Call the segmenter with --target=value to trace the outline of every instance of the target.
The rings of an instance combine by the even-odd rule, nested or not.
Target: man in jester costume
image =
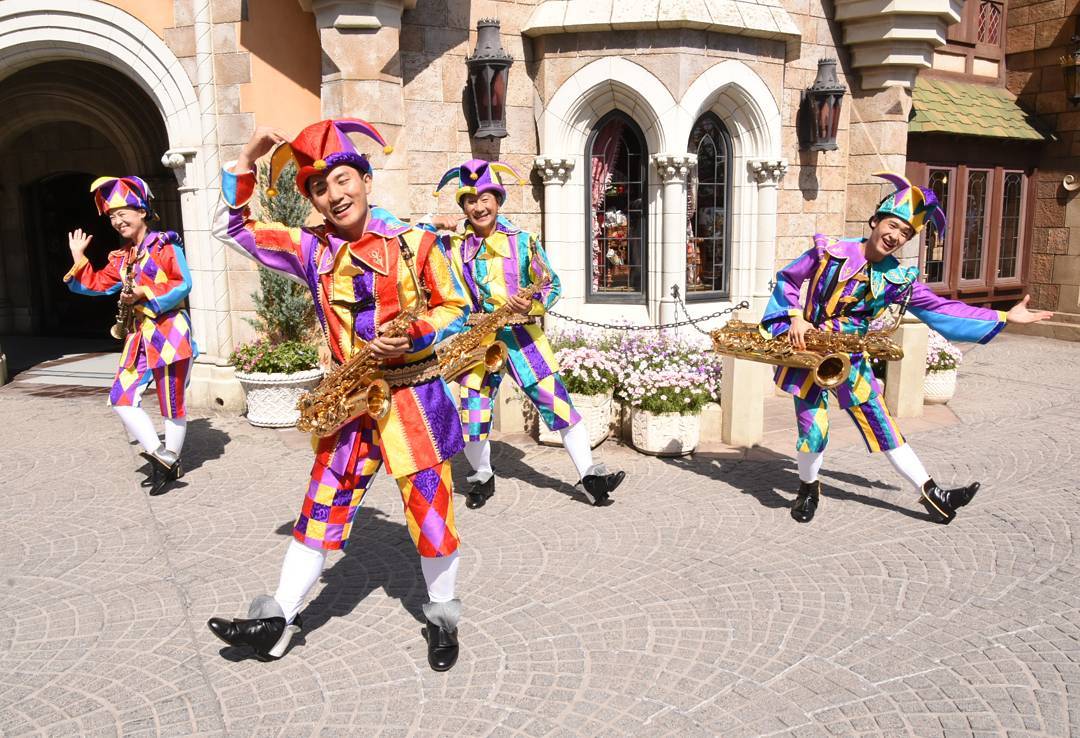
[[[119,329],[126,333],[119,366],[108,398],[129,433],[143,447],[143,456],[150,462],[152,474],[148,481],[151,496],[164,493],[169,483],[182,476],[180,456],[186,433],[185,390],[189,381],[191,365],[197,353],[185,300],[193,285],[178,233],[152,229],[157,217],[151,206],[152,193],[147,183],[137,176],[115,177],[108,176],[95,179],[90,188],[99,214],[107,217],[124,242],[121,248],[111,252],[103,269],[95,269],[84,255],[93,237],[80,229],[69,234],[69,246],[75,266],[63,277],[70,290],[81,295],[119,295],[121,304],[133,310],[131,322]],[[142,394],[153,378],[165,427],[165,440],[162,444],[153,423],[141,406]]]
[[[455,595],[459,542],[454,519],[450,460],[463,446],[454,400],[445,382],[431,371],[435,366],[434,344],[463,329],[468,308],[433,233],[410,227],[383,208],[368,206],[374,174],[366,156],[357,151],[348,134],[365,134],[390,151],[377,129],[359,119],[336,119],[309,125],[291,143],[277,130],[260,127],[244,147],[236,164],[222,172],[223,203],[215,217],[215,236],[244,255],[309,286],[317,316],[336,364],[346,363],[364,344],[371,347],[391,388],[391,409],[380,420],[363,413],[317,442],[310,480],[285,557],[276,594],[256,597],[245,620],[214,618],[207,623],[213,633],[229,644],[249,646],[263,659],[279,658],[300,626],[299,609],[323,570],[327,551],[346,547],[357,509],[382,464],[399,485],[409,532],[418,552],[430,602],[424,605],[429,666],[438,671],[450,670],[458,656],[457,628],[462,605]],[[318,227],[294,228],[251,220],[246,206],[256,187],[255,161],[276,146],[270,165],[270,188],[287,162],[294,159],[300,168],[295,183],[325,221]],[[420,311],[403,338],[381,335],[382,326],[407,310]]]
[[[563,443],[575,466],[585,495],[593,506],[605,506],[625,475],[623,471],[609,473],[603,464],[594,463],[587,430],[560,377],[554,353],[539,320],[558,299],[561,286],[536,235],[517,228],[498,212],[507,195],[499,173],[521,180],[508,164],[472,159],[444,173],[434,194],[455,179],[459,181],[456,198],[467,219],[464,232],[441,236],[441,242],[450,259],[455,276],[463,284],[471,306],[470,322],[509,304],[516,316],[494,336],[508,347],[507,372],[533,404],[547,427],[561,433]],[[489,434],[492,422],[493,403],[503,377],[501,372],[488,372],[482,363],[460,379],[459,401],[466,456],[473,471],[466,506],[479,509],[494,493],[494,473],[491,465]],[[534,298],[530,287],[541,280],[549,280]],[[453,227],[456,221],[440,219],[440,225]]]
[[[807,329],[865,334],[871,321],[883,314],[891,305],[905,305],[917,317],[950,340],[986,343],[1008,322],[1027,323],[1049,318],[1052,313],[1027,310],[1028,296],[1006,313],[937,297],[919,280],[917,267],[901,267],[894,254],[930,222],[943,234],[946,219],[933,190],[914,186],[901,175],[886,172],[877,174],[897,189],[879,204],[868,222],[871,232],[868,238],[834,239],[815,234],[813,247],[781,270],[760,327],[763,336],[787,336],[794,348],[804,350]],[[979,488],[979,482],[947,490],[933,480],[898,429],[881,395],[883,388],[864,355],[855,354],[848,379],[833,390],[840,407],[850,415],[870,452],[883,452],[899,474],[919,492],[921,502],[935,522],[948,524],[955,518],[957,510],[970,502]],[[790,513],[797,522],[810,522],[820,503],[819,473],[828,439],[827,392],[812,381],[810,369],[778,367],[775,374],[776,385],[794,396],[798,436],[796,448],[800,487]],[[805,306],[799,296],[803,285],[807,284]]]

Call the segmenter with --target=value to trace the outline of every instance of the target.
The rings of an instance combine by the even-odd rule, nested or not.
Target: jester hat
[[[154,196],[146,182],[140,178],[134,175],[123,177],[103,176],[94,180],[90,187],[90,192],[94,195],[95,204],[100,215],[106,215],[111,209],[122,208],[141,209],[148,212],[151,210],[149,202]]]
[[[498,161],[492,162],[479,159],[474,159],[452,168],[443,175],[433,193],[436,198],[442,188],[455,179],[460,181],[455,197],[460,207],[463,198],[467,195],[479,195],[490,191],[496,196],[499,206],[503,204],[507,194],[500,177],[500,173],[512,175],[521,185],[525,182],[510,165]]]
[[[896,187],[896,191],[884,199],[878,206],[875,215],[881,216],[890,215],[905,220],[918,234],[928,222],[932,222],[938,233],[945,233],[946,219],[941,204],[932,189],[915,186],[906,178],[898,174],[890,172],[880,172],[873,175],[886,180]]]
[[[304,128],[292,142],[279,145],[271,156],[268,195],[272,197],[277,194],[275,185],[282,171],[291,159],[296,161],[299,170],[296,179],[296,186],[305,197],[309,196],[306,186],[308,179],[317,174],[326,174],[335,167],[348,164],[364,174],[372,174],[372,168],[366,156],[357,151],[347,134],[354,133],[365,134],[383,146],[383,153],[390,154],[393,150],[373,125],[356,118],[340,118],[321,121]]]

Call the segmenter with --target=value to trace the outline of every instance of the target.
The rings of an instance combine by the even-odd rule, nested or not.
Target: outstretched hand
[[[69,247],[74,263],[77,265],[84,256],[85,252],[92,240],[93,236],[84,232],[81,228],[68,233]]]
[[[1030,300],[1030,295],[1026,295],[1023,299],[1009,310],[1006,315],[1007,322],[1022,324],[1038,322],[1053,317],[1053,312],[1042,310],[1033,311],[1028,309],[1028,304]]]

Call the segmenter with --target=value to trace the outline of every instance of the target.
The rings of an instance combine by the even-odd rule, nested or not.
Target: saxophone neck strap
[[[415,261],[415,256],[411,247],[406,240],[403,234],[397,236],[401,255],[405,262],[415,286],[423,301],[423,305],[425,310],[430,307],[430,301],[431,293],[418,274],[416,270]]]

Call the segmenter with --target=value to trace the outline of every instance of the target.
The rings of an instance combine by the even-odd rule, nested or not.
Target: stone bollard
[[[928,327],[913,317],[905,315],[904,319],[894,335],[894,339],[904,351],[904,359],[887,363],[885,399],[892,415],[897,418],[922,416],[923,412],[923,388],[925,375],[928,339]]]
[[[764,421],[764,403],[766,383],[763,378],[771,369],[767,365],[724,355],[723,360],[723,372],[721,392],[722,424],[721,440],[727,445],[749,447],[759,443],[763,439]]]
[[[187,403],[190,407],[225,411],[238,414],[244,412],[245,400],[243,390],[235,376],[235,368],[221,359],[205,354],[199,357],[192,366],[190,383],[186,394]]]

